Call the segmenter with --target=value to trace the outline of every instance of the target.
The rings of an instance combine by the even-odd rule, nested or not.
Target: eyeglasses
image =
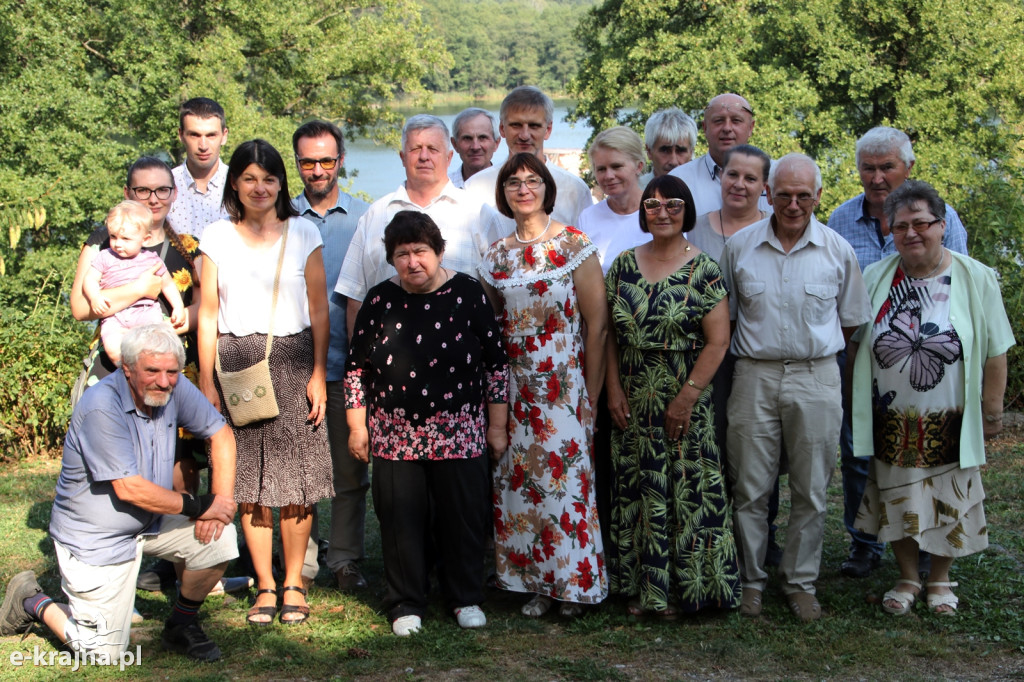
[[[815,201],[815,195],[803,193],[795,196],[788,194],[780,193],[773,195],[775,203],[782,207],[785,207],[790,205],[794,199],[801,208],[805,208]]]
[[[330,170],[334,168],[340,159],[340,155],[332,158],[311,159],[307,158],[300,158],[296,157],[298,165],[302,170],[309,171],[314,170],[317,164],[319,164],[323,170]]]
[[[506,180],[503,185],[506,191],[516,192],[524,185],[531,190],[535,190],[541,186],[544,182],[540,177],[532,176],[522,180],[514,177]]]
[[[931,221],[917,221],[909,224],[907,223],[899,223],[891,226],[891,232],[895,234],[905,235],[911,227],[916,233],[920,234],[926,232],[933,226],[944,219],[937,218]]]
[[[643,201],[643,207],[648,215],[657,215],[661,210],[664,207],[668,215],[678,215],[684,208],[686,203],[684,199],[674,198],[663,201],[654,198],[650,198]]]
[[[129,188],[138,200],[147,201],[154,193],[159,200],[165,200],[169,198],[175,187],[165,186],[155,188],[151,188],[139,186]]]

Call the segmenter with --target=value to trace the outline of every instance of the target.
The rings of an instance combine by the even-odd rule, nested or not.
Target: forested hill
[[[533,84],[553,93],[566,93],[568,82],[576,73],[582,54],[581,46],[575,35],[575,29],[585,12],[596,4],[595,0],[420,0],[423,22],[435,30],[434,37],[442,38],[454,64],[448,72],[433,73],[424,79],[425,87],[435,92],[459,92],[481,96],[489,90],[505,91],[519,85]]]

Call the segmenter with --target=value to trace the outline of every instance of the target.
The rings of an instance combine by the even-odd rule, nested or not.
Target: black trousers
[[[387,585],[384,607],[391,621],[406,615],[423,616],[427,607],[426,596],[431,562],[428,553],[431,543],[439,565],[438,579],[447,610],[479,604],[483,601],[483,564],[484,544],[490,519],[480,502],[487,497],[490,485],[486,456],[476,458],[438,461],[397,461],[375,457],[373,462],[372,491],[374,508],[380,525],[385,577]]]

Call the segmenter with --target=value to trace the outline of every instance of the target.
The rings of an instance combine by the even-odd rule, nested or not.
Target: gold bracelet
[[[696,384],[691,378],[686,381],[686,385],[690,386],[702,392],[703,391],[705,387],[701,387]]]

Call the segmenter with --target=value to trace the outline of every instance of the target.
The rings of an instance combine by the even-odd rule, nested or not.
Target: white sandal
[[[896,585],[903,584],[917,588],[918,593],[912,593],[894,588],[883,595],[882,607],[885,612],[899,616],[909,613],[915,602],[921,588],[921,584],[912,580],[900,579]],[[885,601],[894,601],[898,603],[900,607],[893,607],[886,605]]]
[[[935,614],[941,616],[951,616],[956,614],[959,601],[957,597],[953,592],[937,594],[927,593],[927,604],[930,611]],[[941,582],[926,582],[926,589],[932,587],[958,587],[958,582]],[[940,611],[938,609],[943,606],[947,606],[952,607],[948,610]]]

